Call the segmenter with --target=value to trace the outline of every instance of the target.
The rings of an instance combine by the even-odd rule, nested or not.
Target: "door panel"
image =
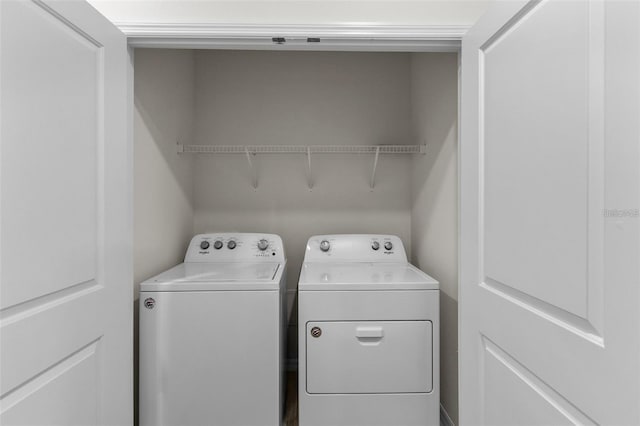
[[[13,207],[3,211],[3,243],[10,249],[3,251],[2,279],[8,283],[4,286],[0,307],[4,308],[82,283],[95,283],[97,252],[97,207],[96,190],[98,178],[97,153],[101,144],[103,117],[99,113],[104,83],[100,75],[102,57],[100,46],[86,34],[78,31],[49,10],[33,3],[18,4],[8,3],[5,14],[20,13],[20,19],[3,19],[3,37],[22,40],[20,48],[3,50],[3,95],[12,102],[3,112],[3,137],[14,143],[3,144],[3,157],[7,159],[3,164],[3,204]],[[38,37],[28,36],[29,28],[39,28]],[[39,267],[26,267],[33,260]],[[23,223],[30,223],[28,227],[18,225]]]
[[[96,286],[84,290],[71,292],[67,295],[56,294],[51,296],[49,301],[35,304],[30,309],[22,310],[12,309],[2,323],[2,364],[13,368],[4,369],[0,381],[3,390],[17,389],[27,379],[35,376],[91,342],[102,337],[95,330],[95,322],[90,320],[78,321],[87,314],[87,306],[98,306],[101,302],[101,292]],[[60,330],[74,331],[64,333]]]
[[[486,424],[511,426],[516,425],[566,425],[570,424],[595,425],[595,423],[564,398],[543,382],[534,374],[486,338],[483,341],[484,350],[483,355],[484,386],[485,398],[484,404]]]
[[[69,356],[40,375],[35,377],[23,385],[18,392],[14,392],[8,397],[3,399],[3,424],[10,425],[47,425],[51,424],[70,425],[88,425],[99,424],[99,375],[98,342],[97,341]]]
[[[2,114],[0,171],[2,199],[1,210],[0,329],[1,335],[0,422],[4,424],[126,424],[132,422],[132,326],[130,152],[127,124],[128,103],[127,90],[128,61],[125,36],[85,2],[2,1],[0,5],[2,62],[0,75]]]
[[[590,190],[588,179],[589,143],[601,143],[601,138],[589,138],[589,70],[587,66],[590,50],[603,48],[601,44],[589,45],[589,2],[549,2],[538,4],[502,29],[481,47],[479,72],[483,76],[480,102],[484,135],[482,142],[484,153],[484,267],[488,285],[494,282],[503,283],[505,292],[517,291],[578,317],[587,318],[587,212],[585,208]],[[591,13],[591,19],[600,21],[604,18],[600,9]],[[596,160],[603,161],[600,149]],[[532,244],[517,244],[528,240]],[[541,26],[545,31],[539,35]]]
[[[638,118],[640,114],[640,29],[640,7],[634,2],[571,1],[551,0],[498,2],[463,40],[462,74],[461,208],[460,383],[461,422],[470,424],[637,424],[640,420],[639,399],[640,294],[638,290],[640,246],[640,154]]]

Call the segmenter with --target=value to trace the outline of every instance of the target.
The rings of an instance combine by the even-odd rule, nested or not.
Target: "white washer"
[[[438,282],[408,263],[402,242],[397,236],[381,235],[325,235],[311,237],[308,242],[298,288],[299,318],[299,413],[301,426],[376,426],[439,425],[439,289]]]
[[[184,263],[142,283],[140,295],[140,422],[141,426],[194,425],[256,425],[281,425],[283,397],[283,357],[285,334],[286,261],[282,241],[278,235],[264,234],[221,233],[197,235],[191,240]]]

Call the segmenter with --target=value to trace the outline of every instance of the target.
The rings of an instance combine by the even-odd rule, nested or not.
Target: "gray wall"
[[[319,144],[366,144],[413,143],[411,136],[410,58],[408,54],[330,52],[288,52],[198,51],[196,55],[196,103],[195,142],[199,144],[245,145],[276,144],[308,145]],[[307,240],[312,234],[333,233],[383,233],[398,234],[410,248],[410,156],[385,156],[380,159],[375,189],[371,191],[369,185],[373,155],[312,155],[312,168],[315,184],[311,192],[307,187],[305,155],[258,155],[254,160],[259,172],[259,187],[255,191],[250,183],[247,161],[243,156],[198,156],[195,168],[195,232],[222,231],[250,231],[271,232],[281,235],[287,250],[288,268],[289,306],[295,306],[295,290]],[[289,333],[289,357],[295,357],[297,352],[295,324],[297,316],[294,312]]]
[[[194,94],[193,78],[194,72],[194,61],[193,52],[184,50],[148,50],[136,49],[134,57],[134,92],[135,100],[134,123],[134,345],[135,420],[137,424],[138,340],[138,291],[140,282],[182,261],[184,257],[185,248],[193,232],[193,159],[177,157],[176,152],[176,141],[181,138],[191,138],[193,124]]]
[[[135,65],[134,170],[134,281],[137,287],[140,282],[183,260],[186,246],[193,234],[193,158],[176,155],[176,144],[178,140],[191,140],[193,131],[194,103],[194,53],[187,50],[154,50],[136,49],[134,57]]]
[[[427,142],[427,155],[414,157],[412,167],[411,214],[412,262],[437,279],[440,283],[441,337],[440,341],[441,379],[441,403],[456,424],[458,423],[458,338],[457,334],[458,244],[458,179],[457,156],[458,60],[457,54],[415,54],[412,58],[412,114],[416,140]]]

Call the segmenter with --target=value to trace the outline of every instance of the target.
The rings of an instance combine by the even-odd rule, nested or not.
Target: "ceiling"
[[[238,0],[234,1],[192,0],[88,0],[94,7],[114,23],[177,23],[184,24],[195,23],[276,25],[289,24],[332,25],[369,25],[373,24],[390,25],[415,25],[470,26],[483,14],[491,1],[485,0],[440,0],[386,1],[354,0],[350,1],[328,0],[283,0],[279,1],[265,0],[252,1]]]

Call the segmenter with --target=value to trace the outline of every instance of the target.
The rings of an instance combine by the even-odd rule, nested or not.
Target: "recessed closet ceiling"
[[[279,1],[264,0],[260,1],[168,0],[88,0],[92,5],[113,22],[193,23],[290,24],[373,24],[396,25],[472,25],[484,12],[490,2],[485,0],[456,0],[372,1],[368,0],[352,1],[283,0]]]

